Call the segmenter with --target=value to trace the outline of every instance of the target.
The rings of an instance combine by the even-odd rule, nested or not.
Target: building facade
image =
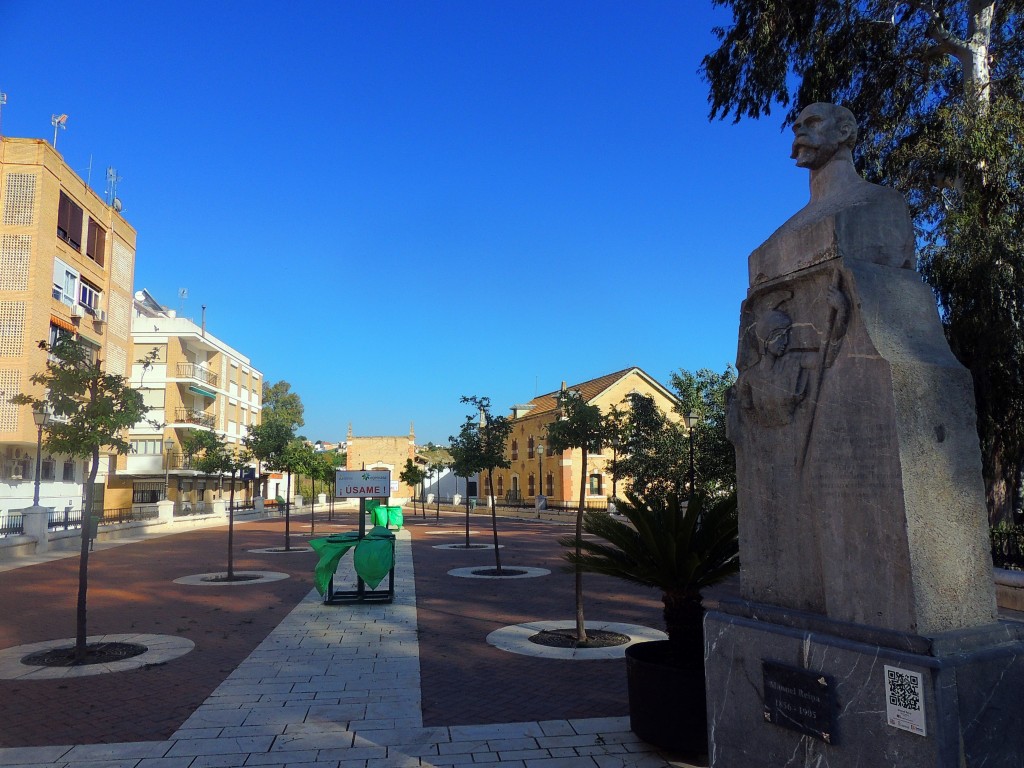
[[[151,367],[135,362],[131,370],[131,384],[142,392],[145,403],[151,407],[147,420],[133,427],[129,436],[133,452],[121,458],[119,481],[107,494],[130,495],[132,504],[154,503],[166,497],[176,502],[177,512],[188,512],[215,499],[229,498],[229,478],[207,478],[191,467],[191,458],[182,451],[183,440],[190,429],[214,431],[230,446],[240,449],[249,427],[261,424],[263,374],[251,365],[249,358],[206,331],[205,324],[198,324],[159,304],[146,290],[135,292],[132,326],[133,360],[138,361],[155,354]],[[253,471],[236,478],[235,501],[243,503],[251,499]]]
[[[349,423],[347,434],[347,470],[368,469],[391,471],[391,485],[392,491],[390,499],[393,503],[402,503],[413,497],[416,490],[400,480],[399,475],[405,468],[407,460],[417,461],[414,428],[411,423],[409,435],[397,436],[355,436]]]
[[[39,434],[30,406],[13,406],[8,399],[19,392],[42,398],[43,390],[30,382],[30,375],[44,372],[48,353],[37,344],[69,333],[87,345],[106,372],[127,376],[132,346],[130,335],[136,232],[118,212],[85,183],[50,145],[41,140],[1,137],[0,142],[0,392],[0,514],[32,505]],[[39,500],[43,507],[80,509],[89,467],[85,459],[51,455],[43,449],[40,463]],[[97,478],[96,505],[109,507],[102,490],[118,470],[113,456],[102,454]]]
[[[613,406],[626,411],[629,407],[628,396],[634,393],[651,397],[658,409],[672,418],[678,418],[674,410],[678,402],[673,393],[636,366],[567,387],[535,397],[526,404],[513,406],[511,410],[512,431],[507,443],[505,456],[511,463],[510,468],[494,470],[494,496],[500,500],[535,503],[541,495],[550,506],[565,506],[578,503],[581,479],[585,479],[585,501],[598,508],[615,494],[621,495],[622,490],[612,478],[610,466],[615,448],[611,445],[602,446],[600,451],[588,454],[587,466],[583,466],[582,450],[575,449],[556,454],[547,443],[547,426],[558,418],[558,400],[560,392],[567,389],[578,391],[586,403],[598,406],[603,414],[607,414]],[[487,474],[483,473],[479,480],[480,496],[488,495]]]

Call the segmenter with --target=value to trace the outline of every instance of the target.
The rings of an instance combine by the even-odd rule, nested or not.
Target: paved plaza
[[[292,553],[258,552],[283,545],[283,521],[261,519],[236,526],[235,569],[288,574],[286,578],[244,585],[203,586],[174,582],[181,577],[226,569],[226,528],[199,529],[118,544],[98,543],[90,563],[89,634],[174,635],[195,643],[184,655],[115,673],[77,677],[0,679],[0,766],[73,766],[77,768],[199,768],[221,766],[312,766],[357,767],[490,765],[529,768],[687,765],[641,742],[628,728],[623,659],[563,660],[511,653],[486,644],[487,634],[506,625],[572,618],[572,575],[562,571],[556,538],[568,529],[549,523],[501,520],[503,565],[550,571],[531,578],[496,580],[461,578],[448,571],[495,562],[493,550],[447,550],[437,546],[460,542],[463,517],[445,513],[438,522],[409,518],[398,538],[395,601],[389,605],[324,605],[312,586],[313,553],[306,548],[310,526],[308,511],[292,520]],[[6,618],[0,625],[0,649],[72,636],[78,557],[73,555],[0,568]],[[587,578],[587,619],[655,627],[661,626],[658,594],[599,577]],[[355,528],[355,515],[347,512],[332,524],[319,516],[316,535]],[[489,518],[473,517],[473,542],[489,542]],[[338,570],[339,585],[354,581],[349,556]]]

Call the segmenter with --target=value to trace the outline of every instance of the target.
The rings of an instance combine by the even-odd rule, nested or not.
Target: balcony
[[[168,470],[193,470],[194,457],[191,457],[179,452],[173,452],[168,455]]]
[[[174,423],[179,424],[191,424],[206,427],[211,429],[214,428],[215,422],[214,415],[201,411],[188,408],[174,408]]]
[[[177,376],[180,378],[188,378],[217,388],[219,375],[202,366],[194,363],[177,363]]]

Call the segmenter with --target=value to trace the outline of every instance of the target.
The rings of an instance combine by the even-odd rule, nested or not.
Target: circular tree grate
[[[133,643],[113,642],[87,644],[84,661],[75,661],[75,646],[49,649],[30,654],[22,658],[22,663],[29,666],[66,667],[84,665],[100,664],[121,661],[143,654],[148,650],[147,646]]]
[[[528,638],[530,642],[544,646],[558,648],[601,648],[619,646],[630,642],[630,637],[619,633],[601,630],[587,630],[587,642],[581,644],[577,642],[576,630],[572,628],[545,630],[533,635]]]

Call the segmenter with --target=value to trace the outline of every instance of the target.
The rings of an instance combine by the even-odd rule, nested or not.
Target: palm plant
[[[736,493],[718,499],[697,493],[684,507],[676,494],[643,496],[627,491],[628,502],[616,506],[627,521],[620,520],[602,512],[587,512],[582,530],[598,538],[577,541],[576,537],[563,537],[559,543],[580,550],[565,552],[566,560],[585,571],[612,576],[661,590],[666,628],[674,657],[684,663],[703,658],[703,637],[701,591],[739,571]]]

